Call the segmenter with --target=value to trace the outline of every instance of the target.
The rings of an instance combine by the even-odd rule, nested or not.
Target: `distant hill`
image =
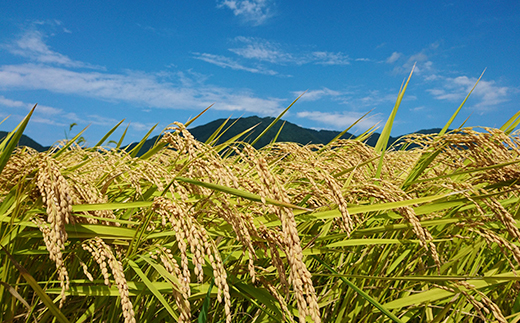
[[[324,130],[317,130],[301,127],[293,123],[283,120],[279,120],[254,146],[260,148],[270,143],[283,125],[283,128],[278,137],[276,142],[294,142],[302,144],[326,144],[342,132],[338,131]],[[235,119],[229,119],[223,129],[224,130],[228,129],[220,138],[217,143],[222,143],[256,125],[256,127],[245,136],[241,141],[251,142],[268,127],[275,118],[269,117],[261,118],[257,116]],[[217,119],[206,124],[188,129],[193,136],[199,141],[205,142],[227,119]],[[141,155],[150,149],[158,139],[158,135],[147,140],[144,144],[138,155]],[[380,133],[375,133],[365,142],[371,146],[375,146],[380,136]],[[442,129],[440,128],[418,130],[420,131],[415,132],[424,134],[437,133]],[[390,136],[388,146],[392,145],[403,136],[394,137]],[[353,134],[347,132],[340,139],[356,138]],[[126,147],[131,149],[137,145],[137,143],[132,143]]]
[[[339,131],[319,130],[304,128],[290,122],[280,120],[277,124],[270,129],[255,145],[256,149],[271,143],[283,124],[283,128],[278,137],[276,142],[294,142],[302,144],[326,144],[341,133]],[[222,143],[252,127],[257,126],[245,136],[241,141],[251,142],[270,125],[274,118],[270,117],[261,118],[256,116],[236,119],[229,119],[223,129],[225,132],[219,139],[218,143]],[[193,136],[199,141],[205,142],[227,119],[217,119],[206,124],[188,129]],[[43,147],[28,136],[22,135],[19,145],[31,147],[39,151],[45,151],[50,147]],[[149,139],[145,142],[138,155],[141,155],[150,149],[157,140],[159,135]],[[371,146],[375,146],[381,134],[375,133],[365,142]],[[416,131],[423,134],[437,133],[441,130],[439,127],[432,129],[427,129]],[[390,137],[387,145],[391,145],[402,136],[397,137]],[[342,137],[342,139],[354,138],[355,136],[347,132]],[[137,143],[132,143],[124,148],[131,149],[137,145]],[[0,138],[5,138],[7,133],[0,131]]]

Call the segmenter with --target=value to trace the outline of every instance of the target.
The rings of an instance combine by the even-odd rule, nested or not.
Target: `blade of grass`
[[[378,309],[385,315],[393,321],[398,323],[402,323],[402,321],[376,300],[369,295],[361,289],[347,279],[343,277],[339,277],[343,282],[356,291],[359,295],[365,299]],[[310,256],[325,267],[334,274],[339,274],[333,268],[316,256]]]
[[[389,309],[394,309],[414,305],[416,306],[425,303],[429,302],[431,303],[454,295],[453,292],[437,288],[433,288],[424,292],[416,293],[385,303],[384,306]],[[480,279],[471,280],[471,285],[473,285],[475,289],[480,289],[498,285],[504,284],[513,279],[519,279],[512,273],[502,273],[504,274],[499,274],[489,279],[484,279],[484,277],[480,277]]]
[[[415,63],[406,82],[400,91],[393,109],[374,148],[375,152],[380,154],[380,158],[376,172],[375,177],[380,179],[385,152],[387,148],[394,120],[399,107],[403,98],[408,85],[412,75],[415,68]]]
[[[197,322],[200,323],[206,323],[207,321],[208,310],[209,310],[211,299],[211,291],[214,285],[214,279],[212,279],[209,286],[207,294],[203,302],[200,313],[199,314]]]
[[[196,116],[188,121],[184,124],[186,128],[197,119],[211,108],[214,104],[212,104],[209,106],[201,112]]]
[[[228,187],[216,184],[208,183],[182,177],[176,177],[176,180],[187,183],[203,187],[222,192],[241,197],[250,200],[258,202],[262,202],[262,198],[258,195],[249,192]],[[265,198],[266,203],[269,204],[307,211],[312,211],[312,209],[304,208],[299,206],[284,202],[275,200],[270,198]]]
[[[253,126],[240,133],[229,139],[225,142],[216,146],[215,147],[215,151],[218,153],[228,147],[233,143],[246,134],[250,132],[260,124],[257,124]]]
[[[213,142],[214,140],[219,134],[230,119],[230,117],[228,117],[209,137],[205,142],[205,144],[209,144]]]
[[[409,76],[401,90],[399,91],[397,99],[393,109],[388,119],[374,148],[377,153],[383,153],[386,149],[390,135],[394,120],[398,109],[404,96],[405,90],[406,92],[407,87],[412,75],[415,68],[415,63],[409,75]]]
[[[251,144],[253,146],[264,136],[266,132],[272,128],[291,107],[306,93],[306,91],[299,96],[283,111],[279,115],[276,119],[271,122],[271,123]]]
[[[55,153],[53,154],[53,158],[56,158],[66,151],[78,138],[80,138],[83,133],[84,132],[88,129],[90,125],[89,125],[86,127],[81,131],[74,137],[70,140],[60,149]]]
[[[469,97],[473,91],[474,90],[484,74],[486,70],[485,68],[484,70],[469,93],[467,95],[456,111],[455,111],[451,117],[439,133],[438,136],[440,136],[444,135],[449,128],[449,127],[452,123]]]
[[[504,125],[503,125],[498,129],[505,132],[518,117],[520,117],[520,110],[512,116]]]
[[[142,160],[146,160],[148,159],[157,153],[169,144],[166,142],[162,142],[160,143],[153,146],[153,147],[140,157],[138,157]]]
[[[2,149],[0,156],[0,174],[6,165],[18,143],[28,123],[30,118],[36,107],[35,104],[29,113],[15,129],[15,131],[7,136],[1,144],[7,144],[4,149]]]
[[[343,136],[345,134],[353,127],[363,119],[370,113],[374,110],[372,109],[366,113],[358,119],[351,125],[350,126],[335,137],[318,151],[318,155],[320,153]]]
[[[436,195],[401,201],[366,205],[353,206],[348,208],[349,213],[350,215],[372,212],[384,211],[401,208],[407,206],[413,206],[416,204],[422,204],[442,199],[456,193],[449,193],[447,194]],[[312,221],[317,220],[324,220],[334,218],[341,217],[341,213],[338,209],[333,210],[304,214],[300,215],[295,218],[296,222]],[[254,220],[257,221],[261,221],[268,227],[281,225],[280,220],[268,221],[263,217],[259,217]],[[451,207],[454,205],[460,205],[460,201],[456,202],[451,202],[454,203],[441,206],[443,208]],[[426,204],[427,206],[431,204]]]
[[[7,256],[11,261],[22,276],[32,288],[38,296],[42,302],[46,305],[49,310],[58,321],[64,323],[68,323],[69,321],[56,305],[54,303],[52,300],[39,285],[32,275],[22,266],[18,263],[10,253],[2,246],[0,246]]]
[[[0,120],[0,124],[1,124],[7,120],[10,116],[9,114],[8,116],[6,116],[1,122]]]
[[[280,134],[286,123],[286,121],[284,121],[282,125],[280,127],[276,135],[271,142],[272,145],[274,143],[277,142],[277,140]]]
[[[161,303],[171,316],[174,319],[178,321],[179,317],[171,307],[168,302],[161,293],[142,271],[138,265],[132,260],[128,259],[128,264],[141,279],[146,286]]]
[[[116,149],[120,149],[121,146],[128,130],[130,124],[128,124],[123,133],[116,146]]]
[[[508,135],[510,135],[520,123],[520,118],[518,118],[515,122],[506,129],[505,132]]]
[[[97,144],[93,146],[93,148],[101,146],[109,137],[124,121],[126,119],[123,119],[116,125],[106,134],[101,139]]]
[[[130,156],[132,157],[136,157],[142,147],[150,135],[156,127],[159,124],[157,124],[153,126],[141,140],[129,153]]]

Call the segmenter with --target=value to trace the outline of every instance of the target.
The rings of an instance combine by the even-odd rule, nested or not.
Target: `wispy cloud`
[[[240,46],[232,48],[228,50],[243,59],[252,60],[260,62],[281,65],[296,65],[298,66],[306,64],[331,65],[348,65],[352,59],[347,55],[341,52],[336,52],[320,51],[292,53],[284,49],[285,46],[278,43],[259,38],[239,36],[232,40]],[[255,73],[260,73],[272,75],[277,75],[278,73],[271,70],[256,67],[252,68],[248,67],[234,59],[230,58],[226,56],[203,53],[204,54],[196,53],[195,58],[223,67],[228,67],[239,70],[243,70]],[[369,59],[362,58],[357,61],[365,61]]]
[[[292,53],[284,49],[284,45],[264,39],[251,37],[238,36],[233,41],[242,45],[241,47],[228,49],[232,52],[242,57],[276,64],[284,65],[288,64],[295,65],[313,64],[330,65],[345,65],[350,64],[350,60],[349,56],[341,52],[318,51],[310,52],[304,52]]]
[[[440,41],[436,41],[418,52],[408,55],[398,52],[393,52],[385,61],[386,63],[393,64],[397,63],[393,69],[393,73],[398,74],[405,74],[409,73],[414,65],[415,64],[414,74],[423,76],[424,78],[428,78],[436,72],[431,56],[435,56],[436,53],[439,48],[441,43]]]
[[[345,94],[344,93],[326,88],[322,88],[324,89],[316,90],[309,90],[299,99],[302,101],[315,101],[319,100],[324,97],[336,97],[340,96]],[[300,96],[305,91],[293,91],[292,94]]]
[[[255,26],[261,25],[265,23],[269,18],[273,16],[273,5],[271,1],[265,0],[226,0],[222,1],[217,1],[218,3],[217,8],[226,8],[232,10],[234,15],[241,18],[245,22],[250,23]]]
[[[241,70],[253,73],[265,74],[270,75],[275,75],[279,74],[276,71],[260,68],[247,67],[234,60],[231,58],[224,56],[205,53],[194,53],[194,58],[216,65],[223,68],[230,68],[234,70]]]
[[[397,98],[397,93],[382,93],[378,90],[372,90],[368,92],[368,95],[365,95],[359,98],[354,101],[357,106],[366,107],[372,107],[391,102],[395,102]],[[404,97],[407,101],[413,98],[413,97],[409,95]]]
[[[280,44],[261,39],[250,37],[238,36],[233,41],[243,44],[243,47],[228,49],[232,52],[247,59],[253,59],[278,64],[283,64],[295,61],[295,57],[289,53],[283,51]]]
[[[21,112],[24,113],[34,107],[35,103],[28,103],[21,101],[17,100],[13,100],[0,95],[0,106],[11,108],[16,108],[17,113],[20,109],[24,110]],[[44,114],[48,116],[55,115],[59,114],[63,112],[63,110],[44,105],[38,104],[37,109],[35,113]]]
[[[345,129],[350,126],[360,118],[364,115],[364,113],[356,112],[332,112],[310,111],[303,111],[297,113],[297,117],[309,119],[320,123],[328,125],[335,129]],[[380,115],[377,114],[367,118],[362,119],[355,127],[359,130],[365,130],[373,126],[382,120]]]
[[[79,116],[75,113],[67,113],[62,109],[52,107],[40,104],[38,104],[31,119],[31,122],[39,123],[56,126],[65,127],[74,122],[79,123],[103,126],[113,126],[121,120],[92,114],[86,114]],[[29,103],[17,100],[13,100],[0,95],[0,106],[8,109],[1,109],[10,114],[17,119],[21,120],[34,105],[34,103]],[[149,130],[153,125],[153,123],[130,122],[130,127],[137,131]]]
[[[391,64],[396,62],[402,55],[402,53],[397,52],[393,52],[391,56],[386,59],[386,63],[387,63]]]
[[[64,126],[65,123],[59,121],[58,117],[61,121],[64,110],[44,105],[38,104],[33,117],[31,120],[33,122],[59,126]],[[36,103],[29,103],[17,100],[13,100],[0,95],[0,107],[8,108],[3,110],[14,116],[18,119],[22,119],[35,104]]]
[[[493,109],[500,104],[509,100],[509,95],[514,91],[511,88],[503,86],[496,85],[495,81],[490,81],[480,80],[480,81],[471,96],[471,98],[477,98],[477,103],[473,106],[482,111],[492,110]],[[434,96],[434,99],[452,101],[461,101],[465,98],[477,81],[477,78],[464,76],[460,76],[455,78],[445,78],[442,88],[438,88],[428,89],[427,91]]]
[[[313,60],[314,64],[327,65],[346,65],[350,64],[350,60],[349,56],[340,52],[335,53],[331,52],[326,52],[320,51],[318,52],[313,52],[312,55],[314,59]]]
[[[33,61],[40,63],[58,65],[67,67],[97,69],[104,70],[104,67],[97,66],[82,62],[73,60],[66,56],[51,50],[49,46],[44,41],[45,35],[41,32],[37,30],[28,30],[20,38],[10,44],[2,45],[2,48],[6,49],[12,54],[28,58]]]
[[[308,101],[329,100],[337,104],[344,105],[357,112],[377,107],[387,108],[391,108],[397,97],[397,93],[386,92],[382,92],[378,90],[368,90],[368,91],[357,89],[350,89],[335,90],[325,87],[321,89],[309,90],[300,98],[300,101]],[[412,101],[418,99],[412,95],[408,95],[403,99],[407,101]],[[301,94],[305,91],[292,91],[291,93],[296,96]]]
[[[426,107],[424,106],[416,106],[418,107],[410,108],[409,111],[416,112],[422,111],[426,110]]]
[[[101,70],[82,69],[91,65],[75,60],[52,50],[45,42],[46,38],[42,32],[29,30],[13,43],[1,46],[8,48],[10,53],[24,57],[33,62],[14,65],[0,65],[0,90],[44,90],[56,93],[79,95],[107,101],[126,102],[138,106],[149,108],[200,109],[215,103],[215,110],[234,110],[255,112],[264,115],[277,114],[281,109],[282,99],[272,98],[259,98],[250,92],[225,88],[205,84],[206,79],[189,71],[185,73],[150,73],[128,70],[123,73],[111,73]],[[224,57],[207,54],[197,54],[198,58],[225,67],[259,73],[275,75],[276,72],[258,67],[246,67]],[[25,104],[2,97],[0,103],[6,106],[21,106]]]
[[[266,114],[278,112],[280,107],[279,99],[265,99],[257,98],[251,93],[238,93],[234,90],[212,86],[181,87],[169,82],[159,81],[156,76],[143,73],[117,74],[94,72],[81,72],[55,67],[30,64],[0,66],[0,89],[18,89],[45,90],[57,93],[74,94],[105,100],[127,102],[137,105],[158,108],[187,109],[198,109],[206,107],[215,102],[215,109],[223,109],[248,111]],[[245,105],[249,102],[254,102],[254,105]]]

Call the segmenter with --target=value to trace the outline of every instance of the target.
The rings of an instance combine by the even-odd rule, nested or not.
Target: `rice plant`
[[[206,143],[196,141],[187,129],[188,124],[174,123],[165,129],[154,147],[140,157],[136,156],[146,137],[132,150],[115,149],[102,146],[120,123],[92,148],[76,144],[82,133],[42,153],[16,145],[33,112],[0,144],[0,322],[394,322],[519,322],[520,316],[519,278],[516,273],[520,266],[519,194],[520,162],[519,137],[513,132],[520,121],[518,112],[500,128],[460,128],[448,131],[459,108],[439,135],[413,135],[387,150],[387,141],[409,78],[399,93],[396,105],[375,148],[362,142],[370,133],[351,140],[334,140],[325,146],[275,142],[258,150],[242,140],[246,132],[219,145],[216,140],[225,130],[223,125]]]

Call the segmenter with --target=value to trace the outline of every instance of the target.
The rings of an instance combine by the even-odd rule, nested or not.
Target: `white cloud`
[[[281,64],[293,61],[296,59],[290,54],[285,52],[281,49],[281,45],[265,40],[256,38],[239,36],[235,38],[235,41],[245,44],[245,47],[228,49],[232,52],[236,54],[245,58],[258,60],[262,61],[266,61],[272,63]]]
[[[81,120],[83,121],[95,125],[107,127],[111,127],[115,125],[121,121],[113,118],[102,116],[96,114],[93,114],[85,116],[85,120]],[[133,129],[140,132],[149,130],[156,124],[152,123],[146,123],[131,121],[129,121],[129,126]]]
[[[21,37],[11,44],[1,46],[6,49],[11,53],[20,56],[28,58],[39,63],[60,65],[62,66],[76,68],[87,68],[104,70],[104,67],[96,66],[90,64],[73,60],[66,56],[51,50],[48,45],[44,41],[44,35],[42,32],[35,30],[31,30],[24,33]]]
[[[31,122],[42,123],[53,125],[57,125],[61,126],[66,125],[62,122],[59,122],[59,119],[62,119],[63,110],[61,109],[39,104],[38,104],[34,112],[34,116],[31,118]],[[13,115],[17,119],[21,119],[34,107],[35,103],[29,103],[17,100],[13,100],[0,95],[0,106],[7,107],[8,112]],[[13,110],[15,111],[8,111]]]
[[[129,70],[124,73],[108,73],[103,71],[75,70],[78,68],[91,66],[82,62],[72,60],[66,56],[51,50],[44,41],[44,35],[37,31],[28,31],[12,44],[4,45],[11,53],[25,57],[38,63],[30,63],[14,65],[0,65],[0,90],[44,90],[56,93],[79,95],[107,101],[126,102],[139,106],[149,108],[200,109],[215,103],[215,109],[249,111],[264,114],[277,113],[281,108],[282,100],[274,98],[264,99],[255,97],[253,93],[206,85],[204,76],[190,71],[183,73],[147,73]],[[275,71],[265,69],[261,67],[247,67],[225,57],[208,54],[198,54],[197,58],[211,62],[220,66],[257,73],[276,75]],[[0,105],[9,106],[28,107],[26,103],[0,97]],[[53,107],[39,107],[41,113],[51,114]]]
[[[23,108],[27,108],[27,104],[21,101],[19,101],[8,99],[3,96],[0,96],[0,105],[12,108],[16,107],[16,108],[20,107]]]
[[[97,115],[85,115],[79,116],[75,113],[66,113],[61,109],[39,104],[38,104],[31,119],[31,122],[40,123],[63,127],[70,125],[72,122],[97,125],[102,126],[113,126],[121,120]],[[22,119],[34,105],[34,103],[29,103],[0,96],[0,107],[6,107],[9,109],[17,108],[11,114],[17,119]],[[154,124],[152,123],[130,122],[130,127],[137,131],[149,130]]]
[[[350,60],[349,56],[344,54],[340,52],[336,53],[328,52],[313,52],[312,54],[314,58],[314,62],[315,64],[326,65],[346,65],[350,64]]]
[[[8,65],[0,66],[0,89],[13,89],[46,90],[51,92],[80,95],[104,100],[128,102],[138,105],[159,108],[188,109],[197,109],[204,108],[215,102],[215,109],[224,109],[256,112],[263,111],[267,114],[276,112],[274,107],[279,107],[280,99],[267,99],[255,98],[251,93],[237,93],[233,90],[211,86],[179,87],[167,82],[159,82],[154,75],[149,75],[144,73],[122,74],[114,74],[95,72],[79,72],[55,67],[30,64]],[[255,105],[243,105],[253,101]]]
[[[300,96],[304,92],[303,96],[298,100],[303,101],[316,101],[324,97],[330,96],[331,97],[337,97],[343,95],[344,93],[326,88],[324,88],[320,90],[310,90],[306,92],[302,91],[293,91],[292,94]]]
[[[409,111],[416,112],[425,110],[427,108],[424,106],[417,106],[419,107],[411,108],[410,107]]]
[[[397,61],[402,55],[402,53],[394,52],[393,52],[391,56],[386,59],[386,63],[392,64],[393,63]]]
[[[377,90],[371,90],[368,95],[362,97],[356,100],[357,105],[364,107],[371,107],[379,105],[388,102],[395,102],[397,98],[397,93],[393,94],[390,93],[386,94],[382,94]]]
[[[435,78],[435,76],[432,77],[436,72],[433,62],[430,57],[435,55],[440,46],[442,42],[437,41],[424,48],[420,51],[411,55],[406,59],[405,57],[405,62],[399,66],[397,66],[392,70],[396,74],[409,74],[415,64],[414,74],[418,75],[422,75],[426,80],[431,80]],[[387,58],[386,63],[393,63],[395,62],[404,56],[402,53],[394,52],[391,56]]]
[[[352,59],[347,55],[341,52],[335,52],[322,51],[295,53],[291,53],[283,49],[282,45],[278,43],[259,38],[251,37],[237,36],[233,41],[242,45],[228,50],[245,59],[281,65],[302,65],[307,64],[330,65],[349,65]],[[255,65],[255,67],[250,67],[232,58],[225,56],[206,53],[194,53],[194,58],[225,68],[247,71],[253,73],[290,77],[290,75],[281,75],[277,72],[270,69],[265,68],[260,65]],[[360,58],[355,61],[369,61],[369,58]]]
[[[308,119],[325,124],[329,125],[336,129],[345,129],[350,126],[360,118],[364,115],[364,113],[356,112],[339,113],[335,113],[316,111],[303,111],[297,113],[297,117]],[[379,115],[375,115],[368,118],[366,117],[359,122],[355,127],[357,129],[361,129],[365,130],[373,126],[381,121]]]
[[[429,75],[425,77],[424,78],[425,81],[432,81],[442,78],[438,75],[436,74],[432,74],[430,75]]]
[[[194,58],[216,65],[223,68],[230,68],[234,70],[241,70],[249,72],[270,75],[275,75],[279,74],[276,71],[260,68],[247,67],[232,59],[228,57],[224,56],[205,53],[194,53]]]
[[[263,24],[271,17],[273,16],[273,8],[271,2],[267,0],[226,0],[222,1],[219,1],[218,8],[224,7],[232,10],[234,15],[239,17],[245,21],[252,24],[256,26]]]
[[[34,107],[35,103],[28,103],[21,101],[9,99],[4,97],[0,95],[0,106],[11,108],[20,108],[24,110],[23,112],[30,110]],[[39,104],[38,103],[35,113],[42,113],[46,115],[54,115],[59,114],[63,110]]]
[[[294,65],[302,65],[310,63],[324,65],[349,65],[351,60],[348,55],[340,52],[334,53],[335,52],[322,51],[295,53],[291,53],[284,50],[282,45],[274,42],[259,38],[238,36],[233,40],[243,45],[242,47],[228,49],[232,52],[244,58],[283,65],[289,64]]]
[[[512,89],[508,87],[497,86],[494,81],[490,81],[480,80],[480,81],[471,95],[470,98],[477,98],[478,102],[473,106],[480,110],[489,110],[494,108],[498,105],[509,100],[509,95],[512,91]],[[461,101],[465,98],[477,81],[477,78],[464,76],[460,76],[455,78],[446,78],[442,88],[427,89],[427,91],[439,100],[457,101]]]
[[[420,52],[410,56],[406,62],[400,67],[397,67],[393,70],[398,73],[404,73],[406,74],[410,72],[415,64],[414,74],[419,75],[423,75],[424,77],[428,77],[434,72],[433,63],[429,58],[424,52]]]

